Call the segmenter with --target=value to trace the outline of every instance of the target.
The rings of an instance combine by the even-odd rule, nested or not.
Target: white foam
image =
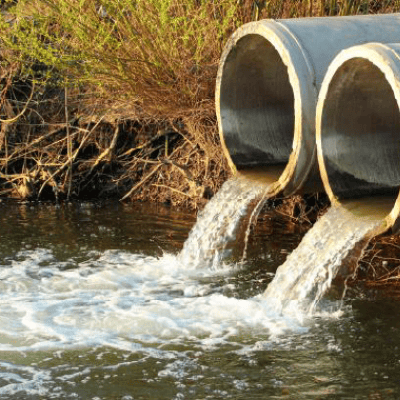
[[[0,362],[0,380],[6,383],[0,387],[0,396],[8,396],[17,394],[21,392],[29,395],[44,396],[48,393],[48,389],[46,383],[51,380],[51,375],[49,371],[43,371],[34,367],[20,366],[15,366],[12,364],[4,362]]]
[[[282,274],[278,274],[277,283],[271,285],[285,298],[285,310],[275,305],[276,297],[259,296],[243,299],[229,278],[240,267],[221,262],[219,258],[221,248],[232,235],[249,202],[261,193],[253,184],[238,180],[230,180],[208,206],[192,231],[180,255],[165,254],[158,258],[116,250],[97,251],[87,254],[83,263],[73,259],[61,262],[47,249],[23,250],[10,260],[9,266],[0,269],[0,351],[25,351],[43,349],[65,349],[73,347],[106,346],[132,351],[151,351],[148,343],[183,343],[190,341],[207,348],[258,336],[264,337],[267,341],[289,332],[304,332],[310,324],[310,318],[304,310],[302,300],[288,296],[288,289],[281,288]],[[296,270],[303,271],[292,256],[294,266],[289,275]],[[331,317],[336,314],[331,312],[326,314],[322,311],[320,318]],[[309,257],[310,248],[302,253]],[[237,194],[231,198],[231,191]],[[211,227],[211,235],[206,227]],[[224,202],[227,198],[233,201]]]
[[[236,336],[259,334],[269,336],[279,335],[288,330],[304,330],[304,320],[294,313],[283,316],[275,313],[268,303],[261,296],[248,299],[240,299],[224,295],[224,286],[214,286],[202,280],[218,275],[215,270],[187,270],[174,255],[167,254],[159,259],[120,251],[105,251],[90,263],[86,262],[71,270],[61,270],[51,252],[38,249],[19,253],[12,267],[1,270],[2,275],[0,297],[2,306],[0,310],[0,350],[24,351],[37,349],[108,345],[124,349],[136,350],[139,343],[148,342],[166,343],[178,340],[196,340],[209,347],[227,341]],[[41,273],[41,264],[46,260],[45,274]]]

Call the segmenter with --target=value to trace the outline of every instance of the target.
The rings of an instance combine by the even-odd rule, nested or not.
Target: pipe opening
[[[327,174],[328,184],[336,198],[340,201],[351,198],[369,197],[369,202],[376,200],[376,196],[386,196],[385,209],[390,211],[396,201],[400,185],[400,118],[399,107],[390,84],[381,69],[369,60],[362,58],[353,58],[344,62],[336,71],[329,84],[323,103],[320,128],[321,134],[320,141],[324,166]],[[371,200],[371,196],[375,196],[375,200]]]
[[[230,51],[224,63],[220,92],[220,120],[224,141],[233,162],[239,171],[251,167],[274,166],[274,174],[279,177],[285,168],[292,150],[294,130],[294,92],[289,80],[288,70],[278,52],[270,42],[260,35],[256,34],[243,36]]]

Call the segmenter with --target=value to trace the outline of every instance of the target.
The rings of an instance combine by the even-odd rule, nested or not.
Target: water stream
[[[311,312],[329,288],[339,269],[349,255],[358,258],[363,250],[363,242],[367,235],[377,229],[382,223],[382,216],[367,215],[360,217],[344,207],[335,206],[331,208],[316,222],[311,230],[305,235],[300,244],[288,257],[284,264],[279,267],[273,281],[271,282],[263,296],[276,306],[277,310],[283,310],[287,308],[301,306]],[[360,248],[353,254],[358,244]]]
[[[267,186],[251,180],[238,176],[226,181],[218,192],[208,203],[202,212],[199,213],[196,224],[191,231],[178,258],[180,262],[190,268],[204,268],[209,267],[218,268],[221,264],[222,260],[227,257],[226,247],[228,243],[235,240],[238,225],[246,214],[250,203],[257,198],[260,197],[267,188]]]

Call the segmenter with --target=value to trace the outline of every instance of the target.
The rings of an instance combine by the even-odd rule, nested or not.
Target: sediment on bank
[[[353,275],[349,278],[348,283],[350,287],[357,287],[368,293],[372,293],[380,297],[385,296],[393,298],[400,298],[400,235],[389,233],[373,238],[366,248],[362,257],[358,260],[357,267]]]

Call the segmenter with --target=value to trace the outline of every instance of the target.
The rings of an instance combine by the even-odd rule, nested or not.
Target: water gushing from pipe
[[[300,244],[288,257],[284,263],[279,267],[273,280],[269,285],[263,296],[271,302],[277,310],[282,312],[286,308],[290,307],[293,302],[300,303],[311,313],[328,289],[343,263],[356,262],[361,255],[370,237],[374,235],[375,231],[380,229],[382,222],[381,216],[366,214],[362,216],[356,215],[344,207],[334,206],[329,209],[314,225],[310,231],[305,235]],[[353,204],[354,209],[361,211],[357,204]]]
[[[239,176],[230,179],[224,183],[222,187],[199,214],[196,223],[192,229],[178,257],[179,261],[190,268],[218,268],[225,254],[225,250],[227,243],[234,240],[238,225],[246,214],[249,206],[252,201],[263,194],[268,189],[267,185]]]

